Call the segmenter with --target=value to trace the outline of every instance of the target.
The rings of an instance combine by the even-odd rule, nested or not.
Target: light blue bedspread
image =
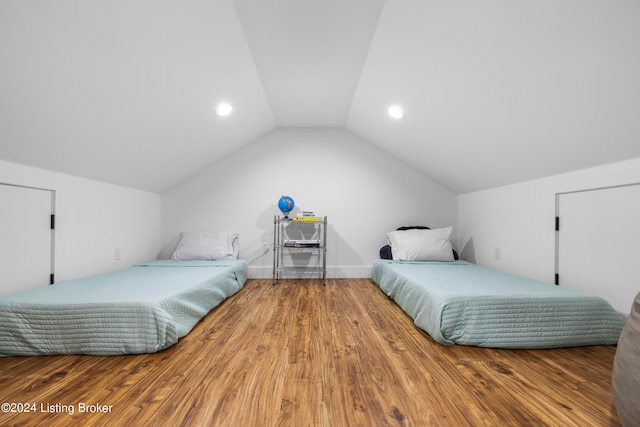
[[[625,320],[624,316],[616,311],[603,298],[586,296],[576,291],[547,283],[498,272],[465,261],[445,262],[403,262],[377,259],[372,268],[372,280],[408,314],[413,318],[416,325],[427,332],[437,342],[444,345],[456,344],[500,348],[549,348],[616,344]]]
[[[200,319],[225,299],[239,291],[246,281],[246,263],[240,260],[208,261],[181,261],[159,260],[115,272],[74,280],[65,281],[43,288],[39,288],[0,297],[0,356],[72,354],[111,355],[151,353],[166,349],[190,332]]]

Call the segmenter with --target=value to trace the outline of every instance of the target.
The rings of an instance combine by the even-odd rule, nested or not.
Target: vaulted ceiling
[[[445,0],[138,0],[134,1],[34,0],[1,0],[0,5],[0,159],[159,193],[274,129],[290,127],[345,128],[458,193],[484,189],[640,156],[640,2],[634,0],[449,1]],[[223,100],[233,103],[234,111],[228,118],[214,117],[213,108]],[[407,117],[396,122],[386,115],[387,106],[398,103],[404,107]]]

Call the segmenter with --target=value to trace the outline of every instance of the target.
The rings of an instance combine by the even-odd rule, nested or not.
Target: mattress
[[[405,262],[386,260],[377,260],[372,267],[372,280],[414,320],[415,325],[427,332],[437,342],[444,345],[458,344],[485,347],[521,349],[551,348],[595,345],[611,345],[616,344],[625,321],[625,316],[617,312],[603,298],[587,296],[573,290],[547,283],[495,271],[463,261],[445,262]]]
[[[112,355],[152,353],[168,348],[190,332],[200,319],[225,299],[239,291],[246,281],[246,265],[244,261],[234,259],[219,261],[180,261],[160,260],[134,266],[125,270],[74,280],[65,281],[43,288],[39,288],[0,297],[0,356],[73,354]]]

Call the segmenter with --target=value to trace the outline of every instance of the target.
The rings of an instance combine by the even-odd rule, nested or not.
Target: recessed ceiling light
[[[390,107],[389,107],[387,111],[390,116],[395,119],[400,119],[404,118],[405,114],[403,108],[398,105],[394,105]]]
[[[221,103],[216,107],[215,114],[218,116],[223,117],[227,116],[232,112],[233,108],[229,103]]]

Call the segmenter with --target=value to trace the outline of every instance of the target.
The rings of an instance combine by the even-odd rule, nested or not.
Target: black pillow
[[[380,249],[379,254],[381,259],[386,259],[391,260],[393,259],[392,256],[391,246],[389,245],[385,245]]]
[[[386,259],[393,260],[392,254],[391,245],[385,245],[380,249],[379,254],[381,259]],[[402,226],[398,228],[397,227],[397,231],[401,231],[413,229],[430,229],[429,227],[423,226]],[[452,249],[453,253],[454,260],[459,260],[458,255],[456,251]]]

